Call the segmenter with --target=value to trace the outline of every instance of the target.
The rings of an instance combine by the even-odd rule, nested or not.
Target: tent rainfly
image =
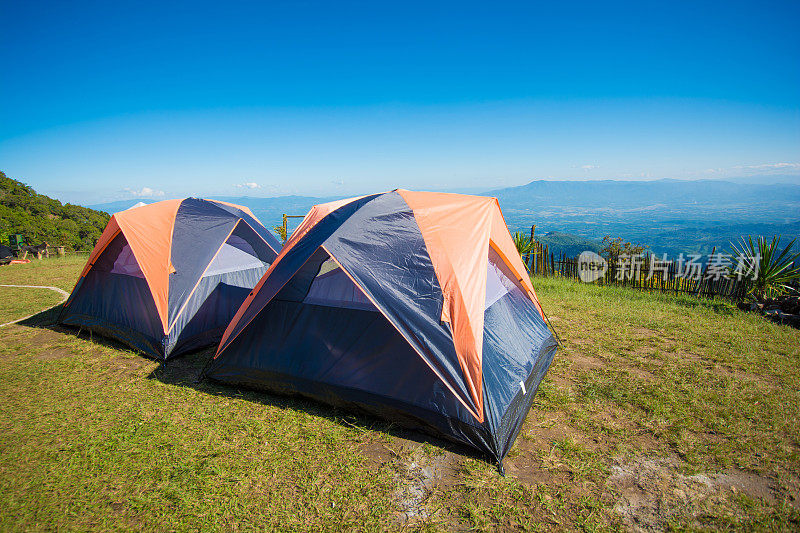
[[[205,375],[218,381],[306,397],[373,415],[467,445],[502,464],[522,425],[537,389],[553,359],[557,346],[495,198],[397,190],[314,206],[231,321]]]
[[[59,323],[85,328],[121,341],[155,358],[165,359],[208,345],[216,344],[240,305],[277,255],[280,245],[275,237],[244,207],[219,201],[189,198],[158,202],[113,214],[89,258],[77,283],[60,314]]]

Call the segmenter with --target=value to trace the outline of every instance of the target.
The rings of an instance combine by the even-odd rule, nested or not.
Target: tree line
[[[10,235],[21,234],[27,244],[38,244],[44,241],[53,246],[62,246],[76,250],[90,250],[95,244],[109,220],[109,214],[73,204],[63,204],[59,201],[38,193],[32,188],[7,176],[4,172],[0,171],[0,243],[7,244]]]

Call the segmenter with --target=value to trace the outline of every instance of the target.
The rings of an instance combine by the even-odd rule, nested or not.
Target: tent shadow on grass
[[[156,360],[139,351],[134,349],[123,343],[97,334],[93,334],[87,330],[83,330],[79,327],[62,325],[58,323],[58,319],[63,303],[62,303],[31,316],[21,321],[16,323],[16,325],[32,328],[49,330],[53,332],[74,336],[101,346],[118,350],[131,351],[141,356],[154,361]]]
[[[59,314],[63,306],[63,302],[53,307],[44,310],[16,323],[16,325],[38,328],[50,329],[56,331],[66,331],[57,327],[57,321]]]
[[[416,442],[435,445],[453,453],[486,461],[492,463],[491,459],[468,447],[431,436],[424,433],[399,427],[387,421],[375,418],[367,414],[356,413],[302,397],[278,395],[252,389],[230,386],[207,379],[199,380],[204,367],[216,351],[216,347],[210,347],[169,361],[152,371],[147,377],[166,384],[191,388],[204,393],[275,407],[300,411],[363,431],[378,431],[394,437]]]
[[[218,383],[208,379],[198,380],[206,364],[213,356],[217,347],[211,347],[183,355],[158,366],[146,377],[169,385],[191,388],[204,393],[286,409],[293,409],[363,431],[377,431],[395,437],[419,443],[426,443],[434,445],[456,454],[487,461],[491,463],[491,459],[478,453],[474,449],[431,436],[424,433],[399,427],[383,420],[337,408],[302,397],[277,395],[250,389],[239,388]],[[102,346],[119,350],[133,351],[152,362],[156,360],[117,341],[98,335],[92,335],[75,327],[63,326],[56,323],[62,304],[50,308],[17,323],[21,326],[48,330],[59,333],[75,336]]]

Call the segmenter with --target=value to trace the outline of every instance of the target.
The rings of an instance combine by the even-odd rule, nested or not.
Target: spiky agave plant
[[[788,283],[800,280],[800,267],[794,264],[800,257],[800,253],[792,255],[792,248],[795,238],[779,253],[780,236],[774,236],[770,242],[764,236],[759,236],[754,243],[752,236],[741,238],[738,244],[731,243],[732,251],[735,258],[745,258],[745,265],[737,272],[748,284],[748,295],[761,299],[779,296],[792,290]]]
[[[530,252],[533,248],[534,242],[528,237],[520,232],[515,232],[512,237],[515,245],[520,255],[524,256]]]

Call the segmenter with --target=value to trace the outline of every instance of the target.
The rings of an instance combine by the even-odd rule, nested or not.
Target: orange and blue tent
[[[526,269],[509,233],[496,198],[397,190],[314,206],[234,317],[204,374],[214,380],[279,393],[296,394],[384,419],[473,447],[502,464],[528,412],[537,389],[557,349]]]
[[[238,308],[277,256],[281,243],[244,207],[220,201],[187,198],[180,200],[168,200],[130,209],[113,215],[90,255],[77,283],[60,314],[59,323],[91,330],[123,342],[153,357],[164,359],[218,342]]]

